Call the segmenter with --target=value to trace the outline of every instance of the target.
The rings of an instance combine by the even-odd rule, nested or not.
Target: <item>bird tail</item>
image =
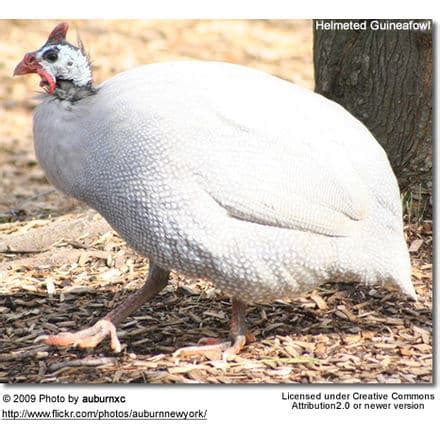
[[[417,301],[417,297],[411,278],[411,262],[409,253],[408,248],[406,242],[403,237],[398,248],[397,247],[396,259],[392,262],[393,266],[392,280],[394,285],[399,289],[401,293],[407,296],[414,301]]]
[[[403,281],[402,283],[402,280],[395,280],[395,285],[397,286],[401,293],[405,295],[414,301],[417,301],[417,296],[413,285],[410,279]]]

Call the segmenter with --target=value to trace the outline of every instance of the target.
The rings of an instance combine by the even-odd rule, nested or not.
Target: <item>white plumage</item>
[[[37,157],[51,182],[62,191],[84,201],[101,213],[131,246],[150,259],[150,278],[139,292],[87,331],[45,338],[45,342],[56,345],[94,346],[107,335],[111,335],[113,349],[119,349],[115,326],[166,284],[169,270],[209,280],[233,297],[232,333],[234,354],[244,345],[244,303],[263,302],[296,295],[327,282],[343,281],[395,287],[415,300],[408,249],[403,235],[402,212],[398,186],[385,152],[366,128],[339,105],[319,95],[267,74],[252,69],[226,63],[189,61],[149,65],[120,74],[97,87],[75,80],[88,77],[90,68],[82,51],[64,42],[67,24],[61,24],[53,30],[46,45],[37,52],[27,54],[16,69],[15,74],[38,73],[48,91],[37,108],[34,117],[34,140]],[[71,51],[76,50],[81,62],[75,63]]]
[[[188,61],[145,66],[116,76],[99,87],[97,93],[72,104],[47,96],[37,109],[34,121],[34,136],[37,155],[49,178],[61,190],[83,200],[100,212],[128,243],[163,267],[214,281],[227,291],[248,301],[273,299],[296,293],[328,281],[356,281],[372,284],[396,284],[407,294],[414,296],[409,276],[409,259],[402,231],[402,219],[398,186],[384,151],[364,126],[340,106],[314,93],[259,71],[225,63]]]

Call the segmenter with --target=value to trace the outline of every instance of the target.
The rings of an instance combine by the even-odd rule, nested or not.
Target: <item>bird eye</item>
[[[58,59],[58,55],[56,51],[52,49],[50,49],[43,54],[43,58],[48,61],[50,62],[54,62]]]

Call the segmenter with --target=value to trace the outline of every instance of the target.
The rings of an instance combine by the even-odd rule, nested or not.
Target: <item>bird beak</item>
[[[13,74],[14,76],[27,74],[32,73],[37,73],[38,68],[40,68],[40,66],[35,56],[35,52],[30,52],[25,55],[23,59],[15,68]]]

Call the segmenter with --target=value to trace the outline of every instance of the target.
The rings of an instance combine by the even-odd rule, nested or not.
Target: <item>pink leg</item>
[[[164,288],[168,282],[169,272],[160,268],[152,263],[150,263],[149,275],[143,287],[91,327],[74,333],[63,332],[56,335],[44,335],[37,338],[36,342],[42,342],[48,345],[63,347],[67,347],[94,348],[104,339],[109,335],[111,339],[111,347],[113,351],[118,352],[122,349],[116,333],[116,327],[127,317]]]
[[[238,354],[246,344],[248,342],[253,339],[252,336],[247,334],[245,316],[246,304],[237,299],[233,298],[232,301],[232,311],[230,327],[230,331],[231,341],[227,341],[221,342],[214,338],[204,338],[198,342],[203,345],[185,347],[178,349],[173,356],[178,357],[185,357],[193,355],[203,355],[221,357],[225,360]]]

